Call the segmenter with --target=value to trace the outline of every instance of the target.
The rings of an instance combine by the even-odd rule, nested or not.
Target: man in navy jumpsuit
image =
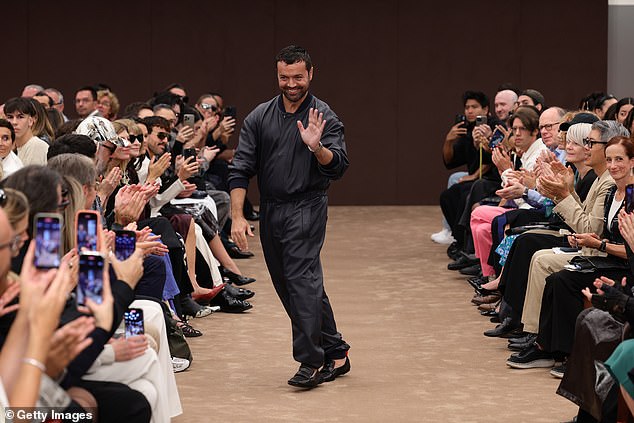
[[[340,178],[349,165],[345,146],[343,124],[327,104],[310,94],[308,90],[313,73],[311,60],[306,50],[296,46],[287,46],[276,57],[278,83],[282,94],[259,105],[248,115],[243,124],[235,157],[230,167],[229,185],[231,192],[232,222],[232,237],[242,251],[248,248],[246,235],[253,236],[242,212],[249,179],[257,174],[260,194],[260,237],[267,266],[277,293],[291,320],[293,336],[293,357],[301,364],[298,372],[287,382],[292,386],[311,388],[349,372],[350,364],[347,354],[349,347],[337,330],[333,312],[324,289],[320,253],[324,241],[327,217],[327,189],[331,180]]]

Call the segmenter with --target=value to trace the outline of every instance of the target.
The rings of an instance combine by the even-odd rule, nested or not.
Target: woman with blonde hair
[[[101,115],[108,120],[113,121],[116,119],[120,106],[119,100],[115,94],[108,90],[102,90],[97,92],[97,103],[98,101],[97,109]]]

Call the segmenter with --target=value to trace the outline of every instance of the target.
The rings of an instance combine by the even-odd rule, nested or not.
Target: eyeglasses
[[[545,129],[548,131],[552,130],[552,128],[556,125],[558,125],[562,122],[554,122],[556,123],[544,124],[546,125],[541,125],[538,127],[539,131],[543,131],[541,130]]]
[[[518,132],[524,131],[528,130],[524,127],[512,127],[511,129],[513,133]]]
[[[169,137],[169,133],[165,132],[160,132],[156,134],[158,135],[156,136],[160,139],[158,140],[163,140]]]
[[[583,141],[583,145],[586,147],[592,148],[593,145],[598,144],[607,144],[607,141],[601,141],[595,140],[591,138],[584,138]]]
[[[137,141],[141,144],[144,140],[144,135],[142,134],[139,135],[129,135],[129,139],[130,143],[133,143]]]
[[[213,112],[217,112],[218,108],[215,106],[211,104],[201,103],[200,105],[202,109],[206,110],[210,110]]]

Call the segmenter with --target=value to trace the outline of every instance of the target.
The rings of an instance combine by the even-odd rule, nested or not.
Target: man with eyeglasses
[[[76,111],[78,116],[83,119],[92,116],[100,116],[97,107],[98,103],[97,92],[94,87],[88,86],[79,88],[76,92],[75,97],[75,105]]]
[[[566,111],[559,107],[550,107],[543,112],[540,116],[539,123],[539,129],[542,141],[557,158],[561,163],[565,163],[565,149],[558,149],[559,142],[558,138],[559,128]]]

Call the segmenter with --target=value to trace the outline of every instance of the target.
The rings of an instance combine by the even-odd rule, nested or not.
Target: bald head
[[[505,121],[508,117],[510,112],[513,108],[518,98],[517,94],[511,90],[502,90],[497,93],[494,100],[495,112],[498,119]]]
[[[558,142],[558,133],[560,124],[565,112],[562,108],[556,107],[550,107],[541,114],[539,122],[540,134],[543,142],[551,149],[556,149]]]

